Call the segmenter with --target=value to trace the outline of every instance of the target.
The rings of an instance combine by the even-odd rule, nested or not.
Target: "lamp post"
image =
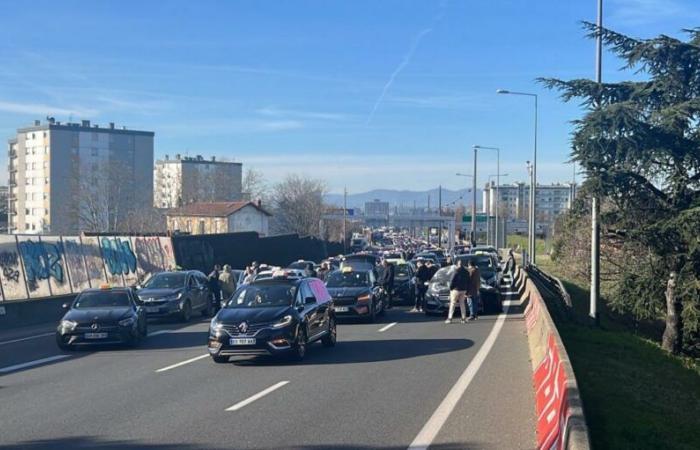
[[[536,221],[535,217],[536,205],[536,193],[537,171],[537,141],[538,119],[538,95],[532,93],[518,92],[501,89],[497,90],[497,94],[506,94],[533,97],[535,110],[534,121],[534,147],[532,177],[530,192],[530,219],[532,232],[529,238],[529,251],[534,265],[535,262],[535,239]]]
[[[500,174],[497,170],[497,174],[488,176],[489,186],[490,187],[492,178],[496,177],[497,181],[496,188],[496,196],[495,207],[496,211],[495,218],[495,245],[498,249],[499,241],[499,206],[500,198],[499,191],[500,177],[508,177],[509,175],[508,173],[504,174]],[[489,202],[489,213],[486,217],[490,216],[490,200]],[[487,229],[490,230],[490,227],[487,226]],[[490,199],[490,194],[488,198]]]
[[[456,172],[456,176],[464,177],[468,177],[473,178],[475,179],[474,175],[469,174],[457,173]],[[474,212],[474,208],[472,211],[472,233],[474,233],[475,228],[474,220],[475,222]],[[467,192],[469,191],[468,189]]]
[[[531,251],[530,247],[530,237],[534,235],[534,230],[532,220],[532,215],[530,214],[532,210],[532,203],[529,203],[528,210],[528,238],[529,236],[528,243],[528,261],[531,256],[530,251]],[[533,164],[528,160],[526,163],[528,174],[530,178],[530,183],[532,187],[533,169]],[[531,187],[529,191],[532,191]],[[531,194],[530,196],[530,202],[531,200]]]
[[[589,317],[593,320],[596,325],[599,325],[599,319],[598,308],[600,288],[600,205],[598,195],[592,196],[591,219],[591,281],[590,294]],[[603,0],[597,0],[597,19],[596,42],[596,82],[600,85],[602,82],[602,39],[603,13]],[[596,108],[601,108],[601,100],[599,97],[596,102]]]
[[[496,188],[497,204],[499,200],[499,194],[500,176],[499,178],[500,170],[500,148],[494,147],[489,147],[476,145],[474,149],[488,150],[492,150],[497,152],[497,183]],[[498,244],[498,214],[496,217],[496,247]],[[498,204],[497,209],[498,211]]]

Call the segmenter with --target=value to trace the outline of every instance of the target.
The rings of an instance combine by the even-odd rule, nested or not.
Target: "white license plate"
[[[104,332],[100,332],[102,333],[85,333],[84,337],[86,338],[84,339],[103,339],[108,337],[108,333]]]
[[[335,306],[334,309],[335,312],[349,312],[349,307],[343,306]]]
[[[157,313],[159,312],[159,308],[157,307],[147,307],[145,308],[147,313]]]
[[[230,341],[230,345],[236,346],[243,345],[255,345],[256,343],[256,339],[254,338],[231,338]]]

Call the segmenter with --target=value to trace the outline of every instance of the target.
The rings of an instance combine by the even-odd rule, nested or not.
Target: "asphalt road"
[[[206,354],[207,319],[184,326],[166,323],[149,326],[150,337],[137,349],[114,348],[63,353],[56,348],[52,335],[24,340],[22,334],[0,336],[0,448],[44,449],[83,448],[203,449],[208,448],[263,449],[405,449],[410,447],[496,449],[534,448],[535,444],[534,400],[524,322],[519,314],[487,316],[468,324],[443,324],[443,319],[408,313],[405,309],[393,309],[378,324],[339,324],[337,347],[329,349],[315,343],[302,365],[266,359],[241,359],[225,365],[214,364]],[[36,327],[24,333],[41,334],[52,330]]]

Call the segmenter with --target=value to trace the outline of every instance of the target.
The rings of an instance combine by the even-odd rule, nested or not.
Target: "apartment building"
[[[530,200],[530,185],[522,182],[518,182],[497,187],[492,183],[486,185],[483,191],[483,211],[495,216],[497,192],[499,200],[499,216],[508,219],[526,220],[528,216]],[[539,223],[552,224],[556,218],[571,207],[576,194],[576,184],[561,184],[557,183],[549,185],[538,185],[536,191],[536,216]]]
[[[116,128],[113,122],[104,128],[85,119],[79,123],[62,123],[48,117],[44,123],[37,119],[32,126],[18,129],[15,137],[8,141],[8,208],[8,225],[10,234],[73,234],[82,231],[109,231],[143,208],[152,208],[153,196],[153,132]]]

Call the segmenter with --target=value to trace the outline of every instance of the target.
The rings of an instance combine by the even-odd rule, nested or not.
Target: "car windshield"
[[[451,265],[450,267],[446,267],[441,269],[437,271],[431,280],[431,282],[442,284],[449,284],[452,278],[452,274],[454,269]]]
[[[186,273],[160,273],[151,277],[143,286],[144,288],[155,289],[178,289],[184,287],[186,278]]]
[[[368,285],[368,272],[343,272],[337,271],[330,274],[325,285],[329,288],[352,287],[363,287]]]
[[[480,271],[485,272],[492,272],[495,270],[493,266],[492,261],[490,257],[458,257],[457,260],[462,260],[464,266],[466,267],[469,260],[472,260],[476,265]]]
[[[400,278],[407,278],[410,274],[409,268],[408,264],[398,264],[400,265],[396,265],[395,272],[395,277]]]
[[[91,292],[84,292],[78,296],[73,307],[77,309],[99,308],[128,307],[130,306],[129,298],[127,293],[123,291],[118,292],[112,291],[107,291],[101,292],[93,291]]]
[[[250,308],[271,307],[290,306],[293,302],[296,291],[296,287],[288,283],[262,283],[260,284],[253,284],[243,287],[233,295],[226,307],[229,308]]]

